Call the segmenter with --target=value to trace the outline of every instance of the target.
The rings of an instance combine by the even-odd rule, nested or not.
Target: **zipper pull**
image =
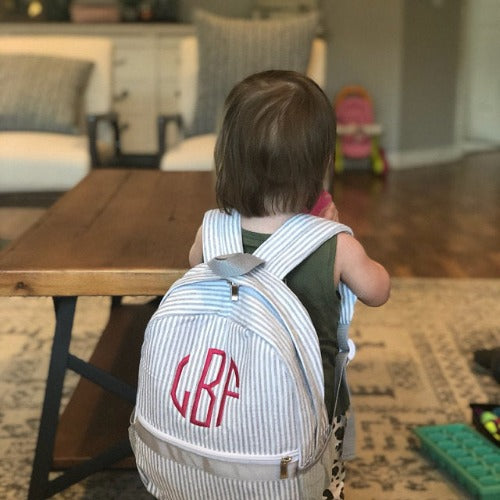
[[[283,457],[280,462],[280,479],[287,479],[288,477],[288,466],[292,459],[291,457],[287,456],[288,457]]]
[[[230,281],[228,281],[230,287],[231,293],[231,301],[238,301],[239,299],[239,285],[234,283]]]

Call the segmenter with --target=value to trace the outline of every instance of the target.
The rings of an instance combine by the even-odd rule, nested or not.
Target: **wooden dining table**
[[[188,268],[188,252],[205,211],[215,207],[214,177],[212,172],[163,172],[155,170],[101,169],[93,171],[75,187],[66,193],[29,229],[0,253],[0,296],[49,296],[53,299],[55,315],[54,335],[28,498],[33,499],[47,498],[101,469],[113,466],[134,467],[134,462],[127,436],[128,418],[134,406],[140,349],[146,324],[157,305],[157,301]],[[71,353],[71,341],[75,310],[80,296],[112,296],[108,322],[90,359],[85,361]],[[81,376],[71,399],[59,416],[66,370],[72,370]],[[143,296],[152,298],[140,304],[124,304],[123,296]],[[51,470],[64,470],[57,478],[49,479]]]

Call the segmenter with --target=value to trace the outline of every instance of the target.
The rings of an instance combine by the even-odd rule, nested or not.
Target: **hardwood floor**
[[[500,152],[471,155],[455,163],[388,172],[387,179],[376,178],[368,173],[347,172],[337,177],[334,186],[334,196],[343,222],[352,227],[357,237],[364,245],[369,255],[383,263],[392,276],[500,278]]]
[[[334,197],[338,206],[342,222],[352,227],[356,236],[364,245],[369,255],[383,263],[392,276],[443,277],[500,278],[500,152],[474,154],[454,163],[389,172],[386,179],[377,178],[368,172],[346,172],[335,178]],[[19,199],[15,199],[16,208],[5,208],[9,203],[9,199],[0,197],[0,240],[14,237],[40,216],[43,211],[35,208],[21,208]]]

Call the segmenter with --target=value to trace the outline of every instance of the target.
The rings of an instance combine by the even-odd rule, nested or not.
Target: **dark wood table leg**
[[[31,478],[28,499],[35,500],[46,498],[49,484],[49,473],[51,469],[54,445],[57,428],[62,391],[67,364],[77,297],[54,297],[54,302],[56,321],[54,336],[45,393]]]
[[[50,497],[98,471],[121,463],[127,468],[135,468],[135,462],[130,460],[132,453],[127,433],[128,417],[135,403],[136,389],[135,384],[138,368],[142,336],[148,320],[156,308],[156,302],[139,306],[122,306],[120,298],[113,297],[110,318],[91,357],[90,362],[81,360],[70,352],[71,337],[77,297],[54,297],[56,323],[45,393],[28,499],[37,500]],[[65,371],[71,370],[82,376],[62,415],[59,414]],[[113,427],[113,432],[106,433],[103,440],[103,419],[110,411],[117,420]],[[49,480],[49,472],[55,469],[65,469],[61,475]],[[112,403],[106,410],[101,404],[103,400]],[[119,397],[116,401],[109,397],[109,393]],[[77,421],[83,429],[75,428]],[[80,431],[84,432],[84,438],[79,435]],[[82,402],[90,403],[87,408]],[[94,433],[93,422],[97,425]]]

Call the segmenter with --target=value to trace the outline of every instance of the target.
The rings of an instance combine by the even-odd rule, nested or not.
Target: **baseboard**
[[[419,150],[387,153],[389,165],[390,168],[395,170],[425,166],[455,161],[463,157],[464,151],[462,147],[457,145],[453,146],[423,150]]]
[[[497,151],[500,149],[500,142],[496,142],[480,140],[468,140],[463,142],[462,147],[465,153],[475,153]]]

